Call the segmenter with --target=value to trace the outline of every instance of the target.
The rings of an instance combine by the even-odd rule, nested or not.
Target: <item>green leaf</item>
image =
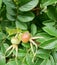
[[[20,6],[25,4],[31,1],[32,0],[19,0],[20,4],[19,2]]]
[[[14,16],[15,14],[14,10],[8,6],[6,8],[8,14]]]
[[[51,25],[46,25],[48,26],[43,27],[43,30],[49,34],[49,35],[57,37],[57,29]]]
[[[26,60],[27,64],[29,65],[33,65],[31,56],[28,54],[27,53]]]
[[[47,8],[47,12],[46,13],[51,20],[57,21],[57,12],[55,7],[51,5],[52,6],[48,6]]]
[[[48,58],[46,65],[51,65],[51,62]]]
[[[6,15],[8,19],[8,20],[13,21],[15,21],[15,18],[11,15],[7,13]]]
[[[39,1],[40,0],[31,0],[31,1],[19,7],[19,10],[22,11],[27,11],[31,10],[35,7],[36,7]]]
[[[57,65],[57,63],[55,64]]]
[[[4,39],[5,39],[6,35],[2,32],[0,32],[0,41]]]
[[[16,62],[14,61],[10,61],[5,65],[16,65]]]
[[[46,65],[47,61],[48,60],[43,60],[43,62],[39,65]]]
[[[4,55],[6,53],[4,52],[8,49],[6,48],[9,48],[9,45],[7,43],[3,43],[1,46],[1,51]]]
[[[31,27],[31,31],[32,35],[35,35],[37,32],[37,28],[35,24],[32,24]]]
[[[47,50],[39,49],[37,52],[37,57],[44,59],[45,59],[49,58],[50,54],[49,56],[50,52]]]
[[[39,58],[38,57],[34,63],[34,65],[40,65],[41,64],[43,60]]]
[[[18,21],[16,21],[16,28],[22,29],[23,30],[27,30],[27,25],[25,23]]]
[[[10,59],[7,63],[6,65],[21,65],[21,61],[20,60],[16,58],[17,59]]]
[[[8,7],[14,9],[16,8],[12,0],[3,0],[3,1],[7,8]]]
[[[40,39],[35,40],[37,41],[35,42],[41,42],[42,44],[45,40],[46,41],[51,38],[51,36],[44,32],[39,32],[41,33],[38,33],[34,36],[44,37]]]
[[[51,20],[46,20],[45,22],[44,20],[42,24],[47,26],[48,25],[55,25],[55,22]]]
[[[0,10],[2,5],[2,0],[0,0]]]
[[[29,22],[33,20],[35,16],[34,15],[32,12],[23,12],[25,13],[20,13],[18,17],[17,16],[18,20],[20,20],[22,22]]]
[[[22,45],[23,46],[26,48],[30,48],[30,43],[24,44],[23,42]]]
[[[52,54],[55,61],[56,64],[57,62],[57,52],[53,51]]]
[[[40,44],[40,47],[44,49],[52,49],[56,48],[57,44],[57,39],[53,38],[54,39],[50,39]]]
[[[41,6],[45,7],[46,6],[51,5],[55,3],[57,3],[57,0],[41,0]]]
[[[48,59],[46,60],[45,60],[39,65],[51,65],[51,61]]]
[[[29,65],[25,62],[27,61],[25,59],[24,62],[23,61],[21,65]]]
[[[5,57],[0,51],[0,65],[5,65],[6,61]]]
[[[21,29],[12,28],[8,27],[6,27],[6,32],[10,35],[11,35],[21,32]]]
[[[50,54],[50,57],[51,65],[55,65],[54,59]]]
[[[19,49],[18,56],[18,57],[22,58],[20,57],[25,57],[26,53],[26,50],[24,49]]]

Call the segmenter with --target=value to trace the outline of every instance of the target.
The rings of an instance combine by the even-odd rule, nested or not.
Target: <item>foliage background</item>
[[[57,0],[0,0],[0,65],[57,65]],[[43,39],[39,39],[35,40],[37,42],[41,44],[38,44],[38,50],[34,60],[34,64],[32,61],[33,55],[31,51],[29,53],[30,46],[28,41],[28,44],[23,44],[21,41],[21,43],[18,48],[19,48],[18,53],[18,59],[15,59],[15,57],[11,55],[10,56],[6,58],[5,56],[5,52],[6,50],[11,44],[10,40],[12,36],[16,34],[17,32],[21,32],[24,31],[29,31],[32,35],[33,36],[43,36]],[[13,52],[14,54],[15,56],[15,51]]]

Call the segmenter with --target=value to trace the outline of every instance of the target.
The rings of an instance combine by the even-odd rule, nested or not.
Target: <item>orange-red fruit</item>
[[[23,32],[21,39],[23,43],[27,43],[29,40],[31,36],[29,32],[25,32],[24,34]]]

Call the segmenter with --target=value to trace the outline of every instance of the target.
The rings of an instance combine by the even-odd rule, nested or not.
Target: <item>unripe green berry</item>
[[[19,42],[18,38],[14,37],[11,38],[11,43],[14,44],[19,44],[20,40]]]

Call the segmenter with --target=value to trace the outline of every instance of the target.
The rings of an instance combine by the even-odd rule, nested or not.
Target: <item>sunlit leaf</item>
[[[20,11],[27,11],[31,10],[35,7],[36,7],[39,1],[40,0],[31,0],[31,1],[25,4],[20,7],[19,8]]]

